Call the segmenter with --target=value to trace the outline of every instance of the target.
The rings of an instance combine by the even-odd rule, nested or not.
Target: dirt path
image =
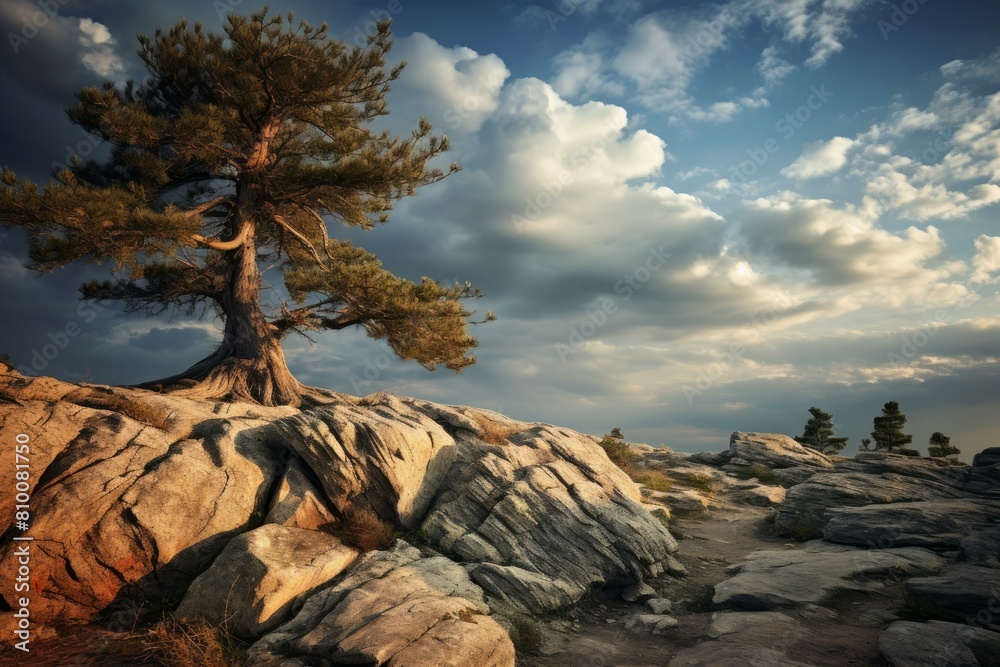
[[[679,651],[705,641],[715,641],[709,634],[712,613],[708,610],[713,586],[731,576],[725,569],[744,560],[754,550],[800,549],[802,545],[777,534],[767,521],[771,510],[724,504],[700,519],[677,520],[670,525],[679,540],[676,555],[689,571],[683,578],[665,577],[651,584],[664,597],[674,602],[671,614],[680,624],[660,637],[643,631],[625,630],[625,620],[636,613],[646,613],[640,605],[626,603],[607,595],[593,597],[563,617],[538,624],[542,634],[541,654],[519,657],[519,667],[664,667]],[[898,608],[902,594],[900,585],[889,582],[876,593],[846,595],[824,606],[786,612],[794,620],[777,628],[771,625],[720,637],[718,641],[735,643],[745,652],[741,664],[779,667],[796,664],[837,667],[881,664],[874,644],[889,609]],[[762,648],[778,652],[782,659],[776,660]]]

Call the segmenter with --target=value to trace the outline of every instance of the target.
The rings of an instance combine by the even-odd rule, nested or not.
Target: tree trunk
[[[297,381],[288,370],[276,330],[267,320],[261,310],[259,301],[260,277],[256,262],[255,245],[251,234],[241,246],[230,252],[230,274],[227,280],[227,290],[221,305],[226,319],[223,339],[218,349],[180,374],[141,385],[148,387],[159,384],[166,390],[183,380],[192,380],[199,383],[195,386],[176,390],[186,396],[253,402],[263,405],[299,405],[309,389]]]
[[[283,354],[277,329],[267,321],[260,307],[261,279],[256,258],[255,227],[255,212],[260,208],[258,176],[270,161],[270,146],[281,125],[275,118],[261,129],[261,134],[237,183],[233,238],[222,243],[233,248],[225,250],[229,263],[226,291],[220,304],[226,320],[222,343],[215,352],[178,375],[141,385],[145,387],[160,386],[163,391],[183,380],[197,381],[197,386],[176,389],[179,393],[193,397],[255,402],[264,405],[300,405],[305,397],[319,398],[334,395],[323,390],[302,385],[290,374]]]

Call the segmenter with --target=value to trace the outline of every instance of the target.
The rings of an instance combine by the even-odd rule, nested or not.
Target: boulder
[[[827,521],[823,529],[824,539],[831,542],[876,548],[918,546],[940,550],[953,550],[958,548],[971,523],[984,522],[994,517],[1000,517],[1000,501],[939,500],[927,502],[904,502],[887,504],[834,508],[827,511]]]
[[[625,629],[633,631],[651,633],[656,635],[665,634],[666,632],[675,628],[679,625],[679,621],[671,616],[663,614],[640,614],[628,618],[625,623]]]
[[[487,594],[519,609],[536,610],[540,599],[555,602],[554,592],[568,605],[591,588],[611,584],[625,586],[665,572],[677,543],[660,520],[642,508],[640,491],[591,438],[542,424],[525,431],[507,445],[484,448],[471,441],[471,434],[457,433],[456,457],[420,528],[423,538],[437,551],[459,561],[514,568],[506,573],[496,567],[471,570],[471,577]],[[537,581],[538,591],[528,590]],[[504,583],[517,579],[514,586]]]
[[[265,523],[276,523],[293,527],[315,530],[323,526],[335,523],[336,519],[319,492],[307,477],[302,465],[298,460],[291,459],[279,484],[274,493],[268,513],[264,519]]]
[[[503,608],[509,608],[521,613],[534,614],[554,611],[570,605],[582,596],[586,591],[572,582],[514,566],[504,566],[491,563],[485,563],[468,567],[473,580],[486,591],[491,604],[499,603]]]
[[[804,538],[813,538],[821,536],[832,508],[853,507],[889,503],[925,501],[959,498],[961,494],[958,490],[940,483],[931,482],[892,472],[873,473],[859,472],[822,472],[789,489],[776,517],[776,525]]]
[[[436,665],[447,667],[513,667],[515,660],[514,648],[506,631],[488,613],[482,590],[473,584],[462,567],[443,557],[423,558],[418,550],[398,540],[392,549],[368,554],[351,567],[336,584],[309,597],[295,617],[254,644],[249,650],[248,667],[282,667],[300,659],[302,664],[350,664],[411,666]]]
[[[273,524],[265,525],[233,538],[209,568],[194,580],[176,612],[177,617],[184,619],[204,618],[214,625],[225,624],[232,633],[244,639],[259,636],[286,621],[303,599],[342,572],[358,555],[357,551],[343,545],[337,538],[325,533]]]
[[[983,467],[1000,465],[1000,447],[991,447],[983,450],[975,455],[973,458],[972,467]]]
[[[958,564],[950,567],[938,576],[912,578],[905,583],[906,591],[924,605],[944,613],[959,621],[974,623],[1000,631],[1000,569],[964,564]]]
[[[867,550],[832,544],[817,540],[806,543],[801,549],[781,551],[760,551],[750,554],[745,562],[729,568],[736,575],[715,585],[713,603],[716,608],[743,610],[766,610],[801,607],[811,603],[820,604],[840,592],[873,590],[881,586],[881,580],[891,575],[934,574],[941,571],[946,563],[945,559],[925,549],[913,547],[879,550]]]
[[[858,507],[877,504],[966,499],[979,501],[1000,499],[1000,469],[991,466],[978,468],[951,465],[940,459],[910,457],[882,452],[861,452],[853,459],[839,462],[833,471],[822,471],[790,489],[778,511],[776,525],[802,537],[811,538],[821,536],[833,508]]]
[[[972,565],[995,568],[1000,568],[1000,524],[993,523],[974,524],[969,525],[960,543],[960,551],[958,560]]]
[[[877,647],[884,659],[894,667],[1000,667],[1000,634],[972,626],[938,621],[924,623],[897,621],[878,636]]]
[[[669,507],[672,514],[678,513],[683,514],[699,514],[708,511],[713,505],[712,501],[700,492],[694,490],[684,489],[660,493],[656,497],[658,501],[663,503]]]
[[[769,468],[787,468],[799,466],[808,466],[820,468],[829,468],[833,466],[831,459],[818,451],[805,447],[789,437],[781,434],[735,432],[731,435],[729,452],[730,458],[724,469],[736,469],[753,465],[763,466]]]
[[[645,607],[650,610],[654,614],[668,614],[672,612],[673,604],[669,599],[656,597],[645,600]]]
[[[761,485],[737,492],[734,497],[737,500],[752,506],[761,507],[774,507],[781,504],[784,501],[786,494],[785,488],[778,486],[769,486]]]
[[[160,599],[181,593],[195,576],[207,568],[232,537],[260,524],[269,493],[285,469],[278,455],[282,448],[266,442],[262,432],[270,422],[291,414],[296,409],[220,404],[181,399],[141,390],[70,385],[45,378],[28,378],[9,372],[0,374],[0,391],[17,402],[0,402],[0,438],[13,443],[15,434],[23,431],[31,438],[33,478],[31,536],[41,538],[32,553],[32,617],[37,630],[56,617],[67,623],[92,621],[100,610],[134,609],[141,599]],[[0,590],[14,590],[16,543],[0,545]],[[0,494],[0,505],[13,501],[13,494]]]
[[[656,590],[646,583],[638,583],[625,587],[621,593],[621,598],[627,602],[644,602],[657,596]]]

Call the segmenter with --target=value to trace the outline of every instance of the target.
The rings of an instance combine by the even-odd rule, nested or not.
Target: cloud
[[[824,65],[830,57],[844,49],[843,42],[852,35],[850,24],[853,17],[864,5],[864,0],[757,0],[751,3],[752,10],[759,15],[766,24],[774,25],[783,31],[786,41],[797,43],[812,41],[811,54],[804,64],[814,68]]]
[[[452,48],[445,47],[423,33],[415,33],[398,41],[393,53],[396,58],[407,61],[407,67],[394,88],[405,94],[409,101],[407,108],[417,108],[440,128],[450,133],[472,134],[478,131],[483,123],[497,108],[500,90],[511,73],[500,58],[494,54],[482,55],[471,49],[459,46]],[[405,117],[397,111],[395,118],[410,126],[417,120],[411,116]],[[404,131],[400,125],[396,131]]]
[[[552,82],[553,87],[562,97],[571,98],[583,95],[591,98],[597,95],[604,94],[619,96],[624,94],[625,89],[621,82],[614,79],[606,70],[604,59],[601,53],[605,48],[607,40],[598,34],[593,32],[580,45],[559,53],[554,62],[554,68],[557,73]]]
[[[734,96],[727,100],[703,101],[696,99],[691,90],[694,79],[749,26],[756,22],[778,29],[786,42],[812,42],[812,50],[806,66],[819,67],[843,48],[843,41],[851,35],[850,23],[863,4],[862,0],[731,0],[720,5],[657,11],[642,16],[629,26],[624,41],[617,50],[600,32],[593,32],[580,44],[560,53],[555,60],[557,75],[553,83],[560,93],[569,96],[585,93],[611,92],[621,95],[623,82],[629,82],[634,88],[633,99],[648,108],[668,114],[671,122],[691,121],[713,123],[731,122],[741,111],[768,106],[761,86],[755,86],[753,93]],[[781,57],[779,46],[775,44],[765,49],[754,69],[768,86],[775,86],[796,70],[796,66]]]
[[[772,45],[764,49],[761,54],[761,59],[754,68],[764,79],[767,84],[771,86],[775,86],[796,70],[796,67],[778,56],[778,48]]]
[[[950,265],[943,256],[945,245],[937,228],[930,226],[925,229],[910,227],[900,234],[882,229],[852,207],[839,208],[827,199],[811,199],[788,192],[744,203],[737,215],[749,250],[760,257],[760,263],[766,265],[779,264],[801,272],[799,279],[822,292],[823,298],[834,299],[840,294],[855,309],[874,304],[896,308],[909,303],[919,303],[928,306],[966,302],[976,297],[953,274],[964,266]]]
[[[837,172],[847,164],[847,154],[855,144],[854,140],[838,136],[825,142],[819,141],[806,146],[802,155],[789,166],[780,171],[784,176],[797,179],[809,179],[827,175]]]
[[[983,234],[975,239],[974,244],[976,253],[972,261],[974,271],[970,280],[974,283],[987,283],[998,282],[999,278],[991,275],[1000,271],[1000,237],[993,237]]]
[[[80,33],[79,42],[85,49],[81,57],[81,61],[87,68],[104,77],[113,78],[120,78],[126,70],[125,64],[115,51],[116,40],[112,36],[108,27],[89,18],[81,18],[78,25]]]

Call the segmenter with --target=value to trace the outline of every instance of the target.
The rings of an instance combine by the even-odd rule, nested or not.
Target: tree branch
[[[329,249],[329,237],[327,231],[326,224],[321,215],[315,210],[308,206],[300,205],[301,208],[312,216],[317,222],[323,238],[323,248],[327,257],[332,261],[336,261]]]
[[[292,227],[276,210],[271,213],[273,219],[284,229],[287,231],[307,249],[321,269],[328,270],[325,264],[321,259],[313,244],[303,235]]]
[[[242,224],[239,233],[232,239],[227,241],[223,241],[219,239],[209,239],[199,234],[192,235],[192,238],[196,244],[215,250],[222,251],[227,251],[236,249],[243,245],[249,237],[251,225],[247,224]]]

